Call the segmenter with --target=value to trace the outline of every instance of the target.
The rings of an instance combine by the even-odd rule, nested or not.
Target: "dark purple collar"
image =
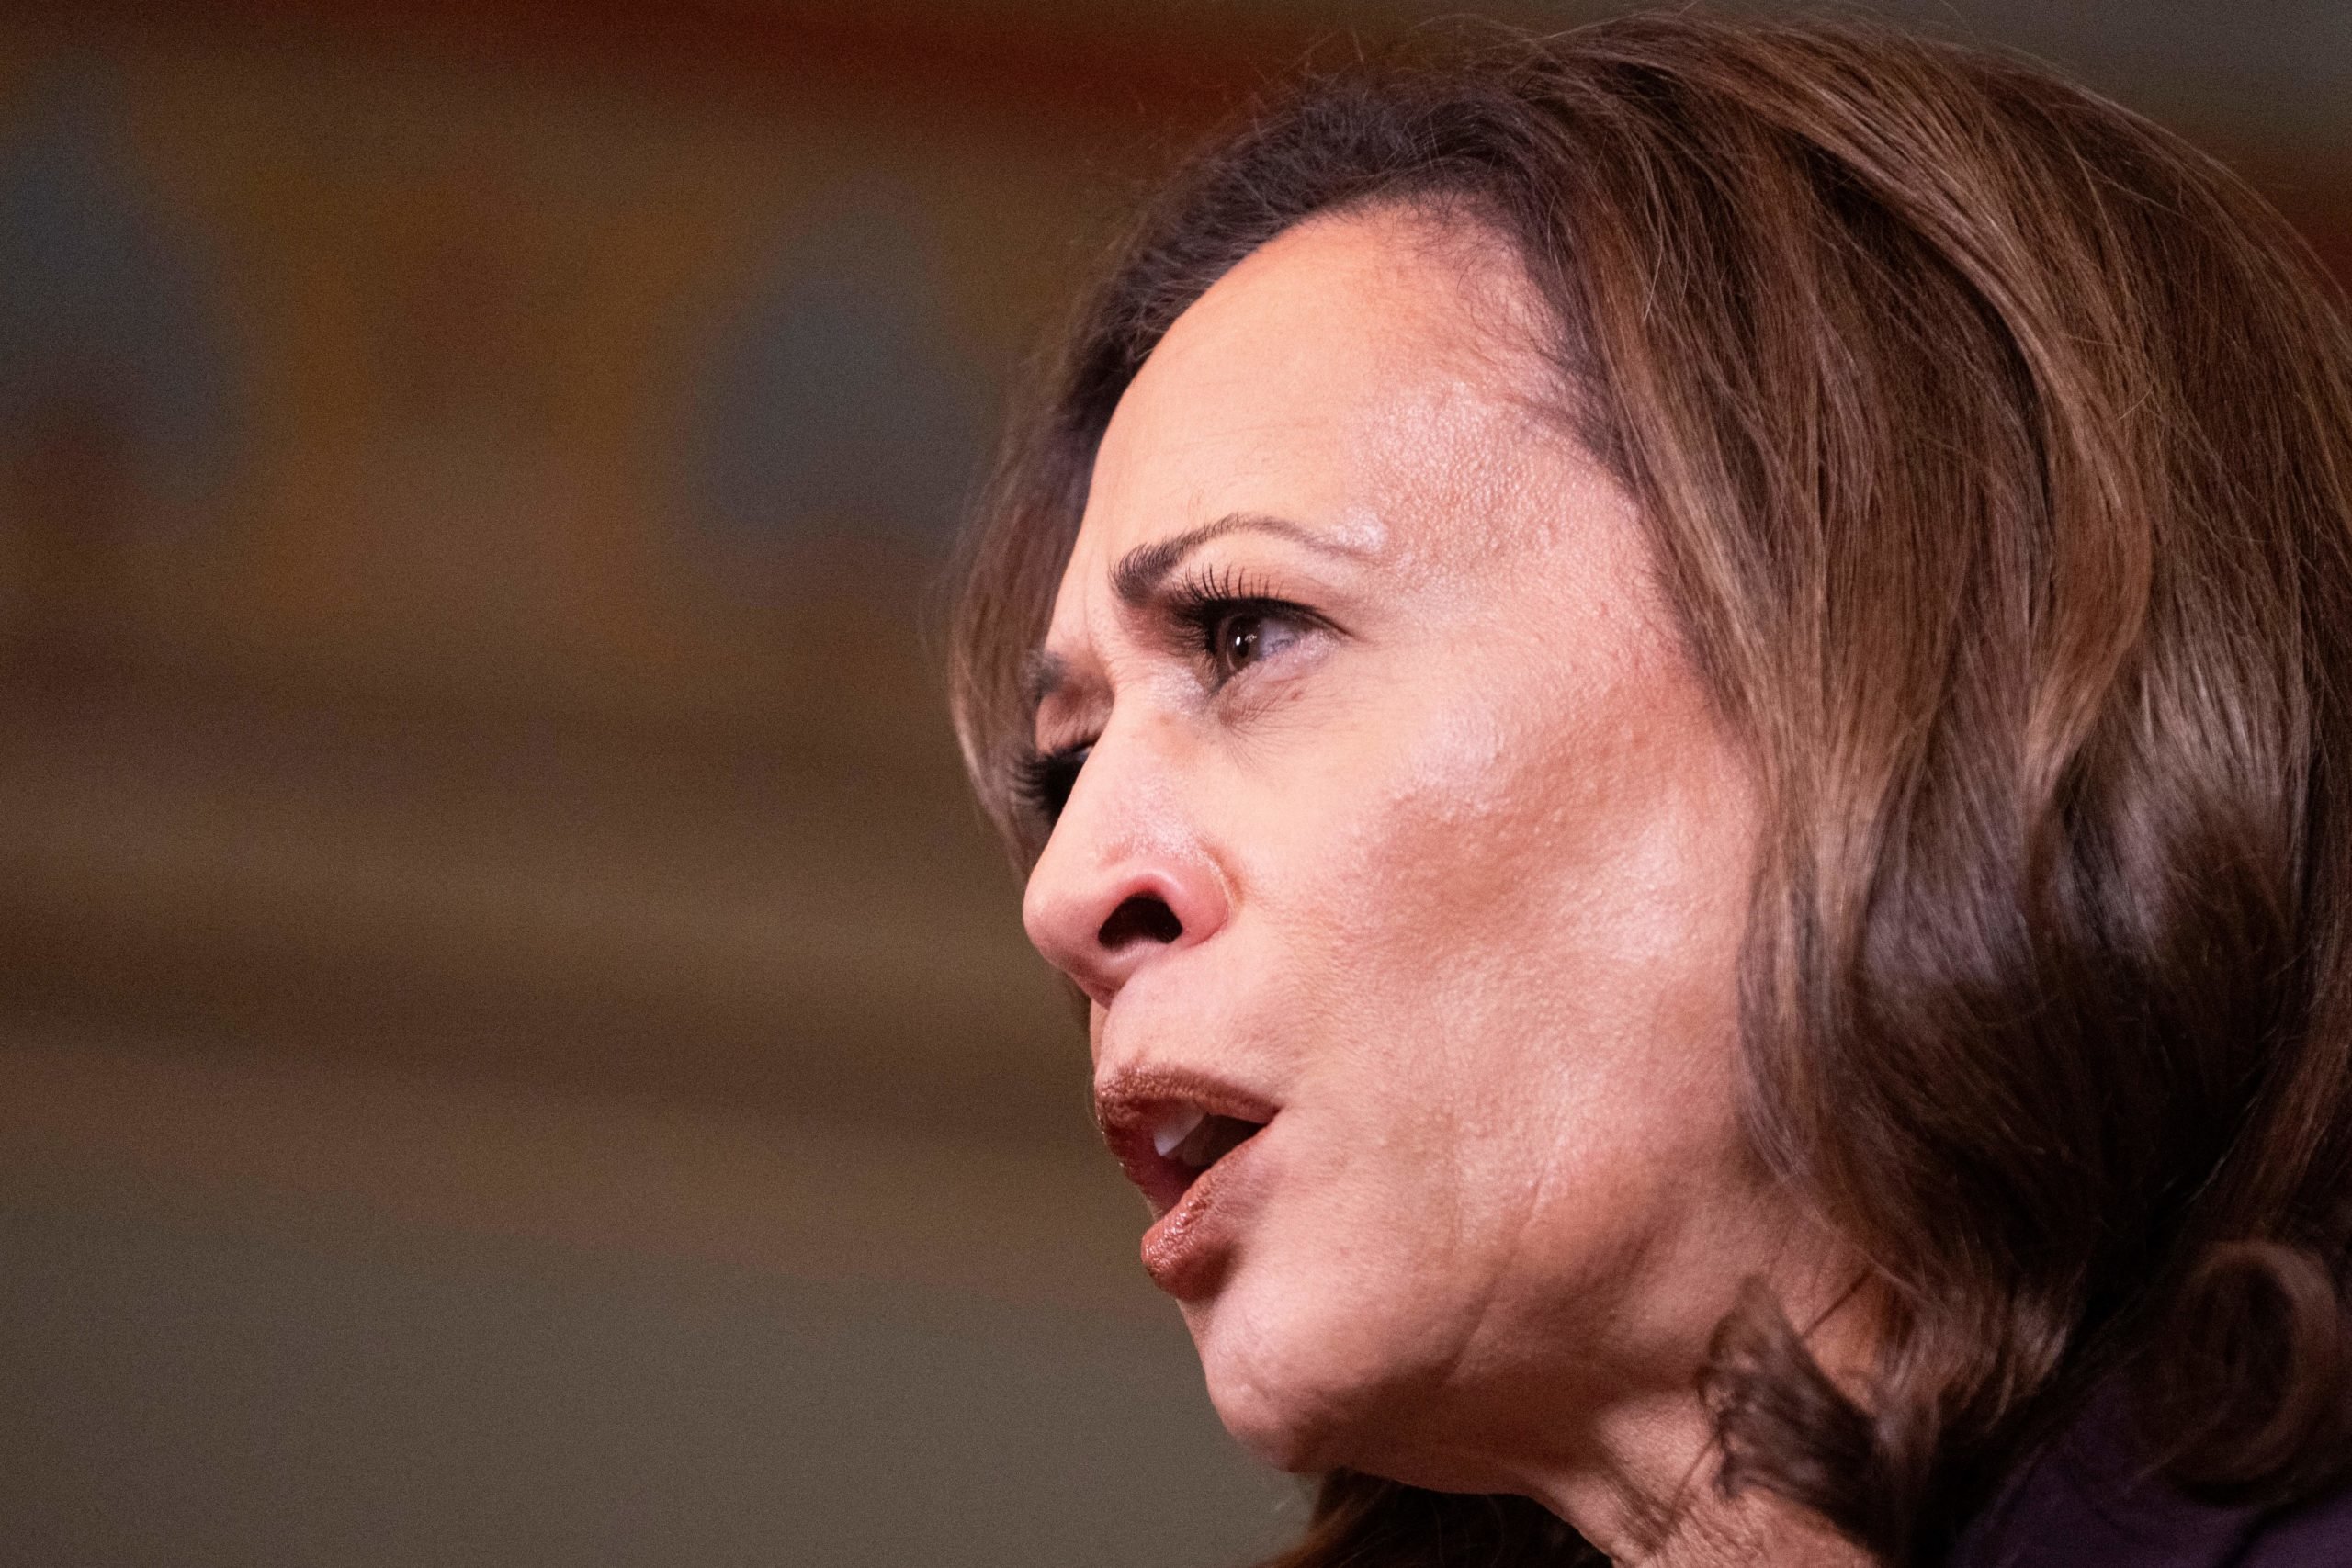
[[[2121,1424],[2110,1412],[2098,1411],[2023,1472],[1967,1531],[1952,1561],[1954,1568],[2352,1568],[2352,1489],[2281,1511],[2206,1505],[2188,1498],[2152,1475],[2126,1447]]]

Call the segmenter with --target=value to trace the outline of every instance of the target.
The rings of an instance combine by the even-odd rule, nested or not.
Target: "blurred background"
[[[1297,1494],[1229,1449],[1206,1404],[1182,1327],[1133,1261],[1143,1214],[1087,1127],[1081,1033],[1018,931],[1016,887],[964,798],[926,625],[944,554],[1013,374],[1129,199],[1186,140],[1304,53],[1394,35],[1433,9],[1286,1],[916,0],[879,8],[798,0],[186,0],[0,8],[0,1561],[30,1564],[1233,1564],[1298,1527]],[[1876,11],[2046,56],[2205,141],[2261,183],[2342,271],[2352,265],[2352,8],[2339,0],[1951,3]],[[1591,12],[1520,5],[1492,14],[1562,25]]]

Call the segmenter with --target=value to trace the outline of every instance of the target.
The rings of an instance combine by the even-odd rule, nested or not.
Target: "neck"
[[[1591,1427],[1585,1449],[1531,1477],[1530,1492],[1617,1563],[1660,1568],[1866,1568],[1874,1559],[1839,1537],[1813,1514],[1756,1487],[1727,1496],[1720,1483],[1721,1450],[1713,1418],[1698,1395],[1695,1365],[1685,1378],[1655,1384],[1643,1395],[1616,1403]],[[1817,1275],[1779,1297],[1798,1313],[1807,1348],[1831,1377],[1849,1390],[1859,1389],[1875,1336],[1875,1317],[1858,1288]]]
[[[1603,1461],[1555,1469],[1535,1490],[1539,1501],[1568,1521],[1614,1564],[1649,1568],[1867,1568],[1873,1560],[1796,1507],[1755,1488],[1726,1497],[1718,1484],[1719,1453],[1705,1411],[1695,1397],[1686,1396],[1673,1406],[1623,1412],[1601,1436],[1609,1455]]]
[[[1438,1384],[1412,1400],[1413,1418],[1387,1429],[1406,1441],[1347,1458],[1350,1467],[1442,1492],[1516,1494],[1538,1501],[1617,1564],[1658,1568],[1864,1568],[1875,1561],[1808,1512],[1757,1487],[1725,1496],[1714,1423],[1699,1393],[1701,1370],[1719,1327],[1754,1280],[1781,1305],[1821,1369],[1850,1393],[1867,1388],[1883,1316],[1863,1260],[1817,1227],[1786,1216],[1775,1224],[1736,1223],[1697,1236],[1694,1248],[1719,1264],[1702,1270],[1669,1258],[1664,1275],[1708,1278],[1701,1290],[1627,1292],[1640,1308],[1620,1314],[1639,1331],[1610,1333],[1606,1320],[1547,1318],[1560,1298],[1554,1292],[1532,1307],[1506,1303],[1488,1321],[1504,1325],[1451,1361]]]

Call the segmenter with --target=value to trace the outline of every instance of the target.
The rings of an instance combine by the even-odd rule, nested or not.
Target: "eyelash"
[[[1014,763],[1014,792],[1030,815],[1050,825],[1059,818],[1093,743],[1090,740],[1047,752],[1030,751]]]
[[[1262,585],[1228,569],[1201,566],[1167,591],[1163,602],[1170,617],[1185,631],[1188,649],[1210,672],[1213,688],[1219,689],[1241,671],[1223,671],[1218,666],[1217,633],[1236,615],[1253,615],[1302,628],[1324,624],[1319,616],[1301,605],[1264,592]],[[1030,814],[1050,827],[1060,816],[1093,744],[1091,739],[1046,752],[1031,750],[1014,762],[1014,794]]]
[[[1226,568],[1204,566],[1196,569],[1168,591],[1164,601],[1172,618],[1189,633],[1190,650],[1209,671],[1214,687],[1220,688],[1240,671],[1225,671],[1219,668],[1218,632],[1231,616],[1250,615],[1303,628],[1323,624],[1320,618],[1306,607],[1267,592],[1262,582]]]

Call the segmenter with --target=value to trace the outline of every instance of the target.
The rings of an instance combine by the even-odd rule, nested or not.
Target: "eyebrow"
[[[1148,604],[1168,577],[1193,551],[1215,539],[1235,533],[1260,533],[1287,539],[1324,554],[1356,558],[1372,553],[1363,547],[1342,544],[1287,519],[1264,513],[1235,513],[1169,537],[1134,548],[1122,557],[1110,574],[1114,591],[1123,603],[1134,608]],[[1023,700],[1031,714],[1067,682],[1069,672],[1066,660],[1041,648],[1028,652],[1023,662],[1021,681]]]
[[[1260,513],[1235,513],[1159,541],[1136,547],[1121,558],[1111,574],[1112,586],[1123,603],[1137,608],[1148,603],[1169,574],[1193,551],[1214,539],[1234,533],[1251,532],[1278,536],[1327,554],[1353,557],[1363,554],[1284,518]]]

